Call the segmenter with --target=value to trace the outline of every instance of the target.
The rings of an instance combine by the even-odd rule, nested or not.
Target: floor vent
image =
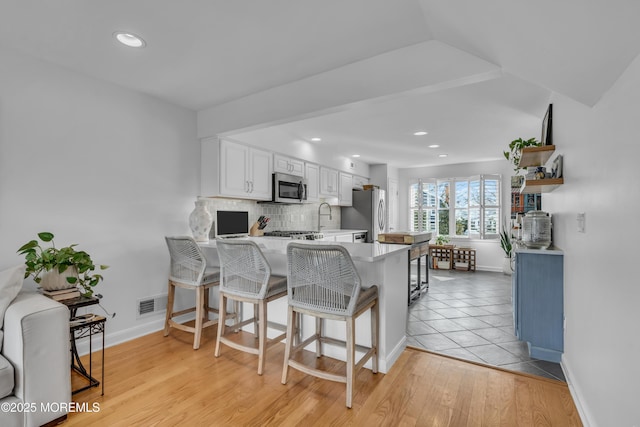
[[[167,299],[167,295],[158,295],[154,296],[145,298],[137,300],[137,317],[143,317],[159,313],[166,310]]]

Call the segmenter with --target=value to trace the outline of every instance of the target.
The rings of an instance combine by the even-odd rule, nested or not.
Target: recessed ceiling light
[[[437,148],[441,147],[437,144],[431,144],[433,145],[429,145],[428,148]]]
[[[319,142],[323,140],[319,137],[314,137],[310,139],[312,140],[311,141],[315,142]]]
[[[448,156],[448,154],[441,154],[437,157],[444,158]]]
[[[418,136],[422,136],[427,134],[429,132],[423,131],[417,131],[416,133],[415,131],[413,135]]]
[[[359,154],[353,154],[352,157],[357,158],[361,157],[360,156]]]
[[[121,43],[129,47],[141,48],[146,46],[146,42],[140,37],[132,33],[119,31],[114,33],[114,37]]]

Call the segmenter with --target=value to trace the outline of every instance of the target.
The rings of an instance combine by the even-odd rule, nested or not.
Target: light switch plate
[[[583,233],[585,233],[585,218],[586,214],[583,212],[577,214],[577,226],[578,232]]]

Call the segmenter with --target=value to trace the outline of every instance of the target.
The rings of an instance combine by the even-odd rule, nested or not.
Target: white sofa
[[[37,293],[21,292],[11,303],[5,312],[3,328],[0,332],[0,427],[19,426],[37,426],[66,419],[68,404],[71,400],[69,332],[69,311],[66,306]]]

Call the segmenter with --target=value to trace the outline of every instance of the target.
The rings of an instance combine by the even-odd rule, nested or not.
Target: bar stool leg
[[[173,309],[175,294],[175,287],[170,280],[168,283],[168,294],[166,314],[165,324],[164,331],[164,335],[165,337],[169,335],[170,325],[170,321],[173,315]]]
[[[201,337],[203,326],[203,320],[204,312],[203,314],[204,300],[204,286],[196,286],[196,313],[195,320],[194,341],[193,348],[195,350],[199,349]]]
[[[220,291],[219,296],[219,311],[218,326],[218,330],[215,349],[214,354],[215,357],[219,357],[220,353],[220,338],[224,335],[225,331],[227,299],[224,293]]]
[[[262,375],[265,361],[266,345],[267,324],[266,301],[262,300],[258,305],[258,319],[257,321],[259,329],[257,330],[259,342],[258,349],[258,375]]]
[[[355,342],[354,338],[355,320],[352,316],[346,319],[347,338],[346,342],[347,357],[346,358],[346,406],[350,409],[352,406],[353,391],[355,372],[355,362]]]
[[[293,336],[295,328],[295,317],[294,311],[292,306],[288,306],[287,331],[285,347],[284,360],[283,371],[281,381],[282,384],[286,384],[287,380],[288,372],[288,367],[291,351],[293,344]]]
[[[378,370],[378,334],[379,312],[379,302],[377,299],[375,303],[371,309],[371,340],[372,346],[375,350],[372,356],[372,372],[377,374]]]
[[[322,343],[323,323],[323,319],[319,317],[315,317],[316,329],[316,357],[321,357],[322,353]]]

